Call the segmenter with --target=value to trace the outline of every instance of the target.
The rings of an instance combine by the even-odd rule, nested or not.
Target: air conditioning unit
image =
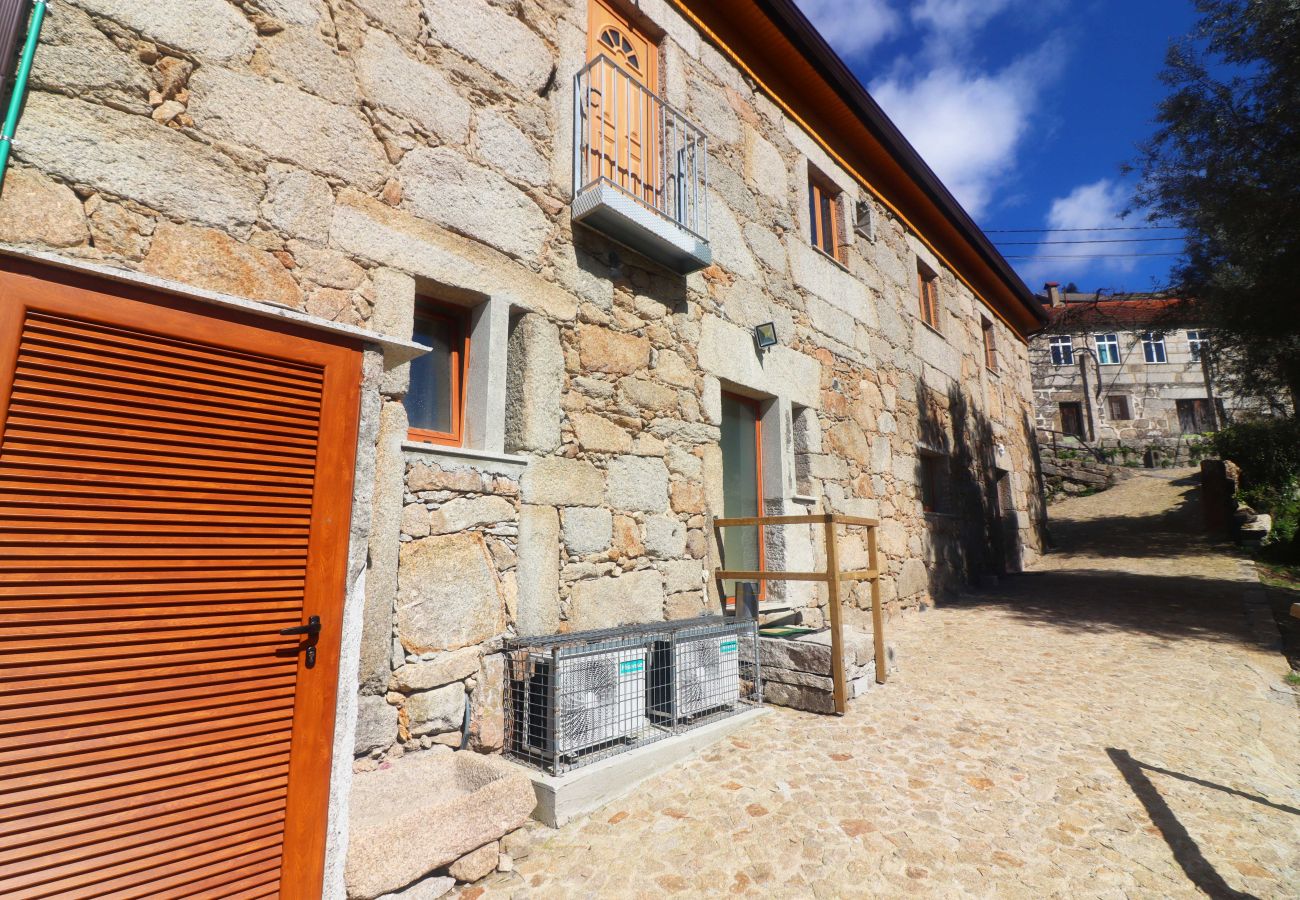
[[[739,658],[739,635],[733,631],[698,635],[681,634],[675,641],[657,641],[653,644],[650,679],[651,715],[657,720],[672,717],[674,701],[676,718],[686,719],[716,710],[736,706],[740,695]]]
[[[516,752],[550,759],[572,757],[590,749],[636,735],[645,727],[646,651],[645,646],[580,652],[572,655],[529,654],[522,675],[512,685],[513,743]]]

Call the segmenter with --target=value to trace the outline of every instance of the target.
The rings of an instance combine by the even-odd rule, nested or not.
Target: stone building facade
[[[167,0],[69,0],[52,11],[0,209],[0,241],[289,309],[399,339],[412,338],[418,297],[463,314],[468,347],[457,443],[423,441],[408,423],[410,366],[393,363],[370,383],[377,424],[362,621],[354,658],[345,659],[340,725],[363,771],[397,755],[441,744],[489,752],[502,748],[502,641],[511,635],[544,634],[721,612],[713,518],[725,513],[724,397],[743,397],[758,416],[761,509],[768,514],[826,511],[879,518],[883,595],[889,616],[921,607],[981,576],[1020,569],[1041,552],[1029,334],[1042,323],[1038,305],[869,99],[825,75],[786,85],[777,76],[790,58],[806,67],[830,52],[781,3],[781,46],[747,44],[736,7],[749,17],[769,16],[752,3],[651,0],[611,6],[655,42],[657,93],[707,135],[707,266],[685,275],[572,218],[576,75],[590,59],[587,0]],[[823,563],[819,536],[806,526],[768,530],[762,551],[769,568],[814,569]],[[820,624],[826,600],[813,585],[770,588],[763,610]],[[863,535],[847,534],[840,551],[844,569],[866,568]],[[826,220],[809,203],[810,178],[836,196]],[[866,586],[848,594],[851,621],[869,623]],[[833,255],[813,244],[814,219],[837,235]],[[777,345],[759,350],[753,329],[773,323]],[[825,125],[842,106],[860,117],[840,131]],[[922,280],[934,297],[928,323],[918,313]]]
[[[1051,283],[1043,300],[1052,323],[1031,341],[1031,366],[1033,371],[1037,424],[1046,442],[1067,441],[1071,438],[1102,446],[1185,448],[1197,436],[1250,411],[1249,404],[1216,385],[1201,349],[1208,346],[1209,330],[1199,327],[1183,301],[1163,295],[1096,295],[1063,292]]]

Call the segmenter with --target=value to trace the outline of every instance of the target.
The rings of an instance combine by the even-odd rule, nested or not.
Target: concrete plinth
[[[510,764],[531,779],[538,803],[532,814],[533,818],[553,828],[558,828],[627,794],[645,780],[688,758],[755,721],[768,711],[758,707],[738,714],[557,776],[539,772],[517,763]]]

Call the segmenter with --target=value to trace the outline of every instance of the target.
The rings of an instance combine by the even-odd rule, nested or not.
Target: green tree
[[[1274,402],[1289,399],[1293,409],[1300,409],[1300,0],[1196,0],[1199,18],[1193,33],[1171,44],[1161,78],[1171,92],[1157,107],[1157,129],[1129,168],[1141,177],[1134,205],[1151,221],[1177,223],[1188,233],[1185,254],[1171,272],[1174,289],[1195,300],[1200,316],[1213,331],[1212,356],[1218,378],[1240,392]]]

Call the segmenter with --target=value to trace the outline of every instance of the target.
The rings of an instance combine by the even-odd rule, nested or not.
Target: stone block
[[[321,174],[335,176],[363,190],[377,190],[384,182],[388,162],[366,119],[355,109],[337,105],[291,86],[252,75],[204,65],[190,79],[191,98],[188,109],[198,128],[210,136],[252,148],[274,159],[289,161]]]
[[[658,563],[657,568],[663,573],[666,591],[671,594],[701,589],[704,582],[703,576],[705,571],[703,561],[695,559],[666,561]]]
[[[386,748],[398,739],[398,710],[381,696],[362,695],[358,696],[358,715],[356,733],[354,741],[354,754],[364,755],[373,751]]]
[[[31,170],[11,166],[5,177],[3,194],[0,198],[0,241],[8,243],[30,243],[59,248],[78,246],[86,243],[89,235],[83,206],[71,189]]]
[[[510,178],[534,186],[542,186],[550,180],[550,171],[548,163],[537,150],[533,142],[499,110],[485,109],[479,112],[476,125],[475,135],[479,157]]]
[[[479,647],[466,647],[461,649],[438,654],[431,659],[400,665],[392,674],[392,687],[403,692],[426,691],[468,678],[479,670],[482,651]]]
[[[470,747],[479,752],[487,753],[500,751],[504,745],[505,683],[505,660],[502,654],[492,654],[483,657],[476,685],[471,695],[471,714],[469,740]]]
[[[588,462],[560,457],[549,457],[532,460],[521,479],[521,491],[524,502],[558,506],[600,506],[604,500],[605,480],[600,470]]]
[[[456,881],[450,875],[428,877],[408,887],[398,891],[381,895],[377,900],[435,900],[444,896],[454,888]]]
[[[456,230],[512,256],[528,261],[536,259],[550,231],[550,221],[533,200],[498,173],[472,162],[454,148],[444,146],[436,148],[418,148],[406,154],[398,168],[404,194],[403,206],[418,216]]]
[[[565,545],[570,554],[579,556],[602,552],[610,548],[612,538],[612,513],[607,509],[596,507],[571,507],[564,510],[563,517],[563,532]]]
[[[400,444],[407,431],[407,416],[401,403],[387,402],[381,407],[379,433],[377,438],[371,527],[368,542],[368,567],[366,575],[360,655],[360,683],[370,689],[377,690],[386,685],[392,669],[393,617],[398,585],[401,506],[405,465]]]
[[[699,590],[669,594],[666,600],[664,613],[666,619],[673,620],[691,619],[706,615],[710,612],[707,607],[708,599],[704,591]]]
[[[676,410],[678,398],[676,390],[652,380],[638,377],[628,376],[619,380],[618,389],[621,399],[638,412],[644,414],[655,414]]]
[[[151,110],[146,98],[154,86],[147,70],[134,55],[122,52],[96,26],[88,15],[70,4],[60,5],[59,14],[46,17],[40,38],[40,48],[34,59],[30,79],[31,89],[64,92],[85,100],[108,102],[121,109],[138,114],[146,114]]]
[[[789,203],[789,186],[787,165],[777,148],[760,135],[757,130],[747,125],[744,130],[744,165],[746,180],[765,195],[777,203],[784,206]]]
[[[467,140],[471,110],[470,105],[432,62],[421,62],[411,58],[397,41],[383,31],[368,31],[362,48],[353,54],[358,80],[368,100],[407,118],[419,128],[449,144],[462,144]]]
[[[663,460],[655,457],[623,456],[611,460],[608,469],[608,482],[606,492],[606,503],[614,509],[628,511],[665,512],[668,508],[668,470]]]
[[[406,651],[416,653],[455,649],[480,643],[504,630],[504,607],[496,571],[483,538],[478,532],[428,537],[403,544],[400,551],[397,605],[398,634]]]
[[[685,554],[686,540],[686,527],[679,519],[665,516],[653,516],[646,519],[644,525],[644,544],[647,554],[657,559],[672,559],[679,558]]]
[[[148,273],[187,284],[256,300],[267,301],[293,307],[302,306],[302,297],[297,283],[278,259],[269,253],[238,241],[221,231],[164,222],[158,226],[142,267]]]
[[[549,635],[559,631],[560,615],[559,588],[559,521],[556,509],[550,506],[523,505],[520,510],[517,560],[518,582],[518,596],[516,614],[516,631],[521,635]]]
[[[485,3],[466,4],[457,0],[422,0],[430,36],[498,75],[517,90],[532,94],[540,90],[550,77],[554,61],[544,42],[522,21],[500,7]]]
[[[662,580],[658,570],[642,570],[615,577],[610,576],[579,582],[572,587],[569,615],[570,626],[574,631],[605,628],[661,620],[663,615],[664,595]]]
[[[502,522],[513,521],[516,517],[515,505],[509,500],[502,497],[489,495],[472,498],[457,498],[448,501],[434,511],[430,517],[430,532],[434,534],[443,534],[459,532],[478,527],[495,525]]]
[[[96,16],[104,17],[138,32],[147,39],[212,60],[247,60],[253,52],[257,38],[252,24],[238,9],[224,0],[164,0],[144,5],[134,0],[74,0],[75,4]]]
[[[558,327],[542,315],[527,312],[512,323],[506,356],[511,361],[507,372],[505,446],[510,451],[552,452],[559,447],[564,375],[564,362]]]
[[[336,104],[352,105],[358,101],[357,82],[345,57],[341,56],[334,44],[322,38],[317,27],[299,24],[290,24],[275,35],[263,35],[259,41],[258,68],[265,66],[268,72],[317,96]]]
[[[904,598],[929,590],[929,573],[924,563],[920,559],[912,558],[905,562],[901,571],[896,580],[898,595]]]
[[[420,6],[417,0],[353,0],[354,5],[372,20],[394,34],[407,39],[415,39],[421,31]]]
[[[23,140],[16,145],[15,156],[67,182],[84,185],[198,223],[244,230],[257,219],[261,184],[218,152],[150,120],[97,105],[41,92],[34,92],[28,97],[22,123]]]
[[[496,869],[500,854],[499,843],[494,841],[467,854],[451,864],[448,870],[449,874],[460,882],[474,882],[488,875]]]
[[[587,372],[600,372],[620,374],[628,374],[644,370],[649,367],[651,344],[647,338],[614,331],[606,327],[594,325],[581,325],[578,329],[578,348],[583,370]]]
[[[603,416],[587,413],[577,413],[570,416],[575,436],[581,449],[588,452],[605,453],[626,453],[632,449],[632,436],[622,428]]]
[[[271,164],[267,171],[268,191],[261,205],[262,215],[270,225],[289,235],[320,243],[327,241],[333,197],[333,193],[327,181],[301,169],[280,164]]]
[[[464,722],[466,691],[463,683],[457,682],[436,689],[412,694],[405,703],[409,731],[415,737],[461,730]]]
[[[792,685],[774,681],[764,683],[763,689],[764,703],[823,714],[834,714],[834,697],[832,693],[815,687]]]
[[[379,769],[354,775],[349,810],[349,838],[345,878],[349,900],[367,900],[412,884],[466,854],[519,828],[527,821],[537,801],[529,777],[499,762],[474,753],[443,750],[408,754]]]

